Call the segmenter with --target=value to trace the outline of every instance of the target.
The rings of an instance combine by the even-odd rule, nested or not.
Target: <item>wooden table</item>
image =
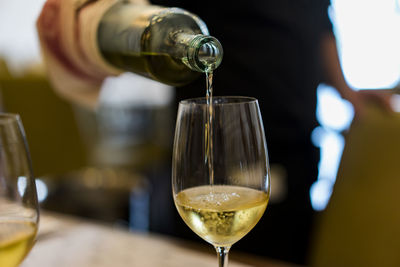
[[[143,267],[189,267],[217,267],[216,255],[211,245],[199,245],[169,237],[152,234],[130,232],[126,230],[87,221],[80,219],[51,214],[42,215],[37,241],[34,247],[20,267],[130,267],[134,266]],[[288,267],[293,265],[286,264],[267,259],[258,258],[251,255],[234,253],[234,247],[231,252],[230,267],[258,266],[271,267]]]

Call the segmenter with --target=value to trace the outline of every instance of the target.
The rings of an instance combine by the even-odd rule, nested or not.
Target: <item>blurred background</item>
[[[172,144],[174,108],[174,89],[127,73],[119,78],[110,78],[103,85],[98,110],[88,110],[65,101],[55,94],[46,78],[45,70],[42,64],[35,22],[45,0],[0,0],[0,111],[19,113],[24,124],[31,152],[34,170],[37,180],[39,198],[43,208],[100,220],[142,231],[168,231],[157,218],[172,216],[170,211],[160,210],[158,204],[165,198],[157,188],[164,186],[169,187],[170,179],[169,166]],[[400,79],[400,36],[398,32],[400,25],[400,0],[332,0],[330,14],[338,44],[340,57],[346,80],[354,89],[390,89],[398,87]],[[315,145],[321,148],[318,179],[310,189],[310,196],[314,210],[324,211],[329,202],[334,187],[345,142],[343,134],[348,130],[353,118],[352,105],[341,99],[334,89],[321,84],[318,89],[318,105],[315,112],[321,126],[315,129],[311,137]],[[399,111],[400,107],[395,97],[392,104]],[[145,91],[138,89],[144,85],[152,89]]]
[[[174,92],[172,88],[128,73],[118,78],[109,78],[103,85],[97,110],[84,108],[66,101],[55,94],[47,79],[41,56],[35,24],[45,0],[28,1],[19,0],[17,1],[0,1],[0,111],[20,114],[26,131],[32,158],[34,173],[37,178],[38,196],[43,208],[99,220],[141,231],[148,231],[151,227],[151,210],[150,206],[159,202],[153,198],[163,197],[155,193],[151,183],[156,183],[164,187],[169,181],[170,174],[165,165],[169,162],[173,131],[171,107]],[[160,216],[165,212],[157,211]],[[145,86],[147,90],[139,90]]]

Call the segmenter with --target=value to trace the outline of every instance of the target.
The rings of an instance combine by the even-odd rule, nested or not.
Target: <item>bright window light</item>
[[[349,127],[353,117],[354,113],[352,105],[348,102],[343,100],[335,89],[328,86],[322,85],[318,87],[317,94],[318,103],[317,108],[316,115],[318,120],[320,124],[333,130],[341,131]]]
[[[335,31],[340,51],[342,65],[345,76],[350,85],[358,89],[381,88],[391,88],[399,82],[400,72],[400,34],[397,32],[400,27],[400,13],[397,1],[393,0],[332,0],[331,17],[334,23]]]
[[[331,0],[330,16],[333,22],[339,50],[339,55],[345,77],[350,86],[356,89],[369,89],[392,88],[399,84],[400,76],[400,35],[398,31],[400,27],[400,0]],[[349,127],[353,116],[353,110],[349,103],[341,99],[339,95],[334,89],[321,85],[318,89],[318,95],[317,118],[321,125],[313,133],[312,137],[313,143],[321,149],[321,155],[318,179],[310,190],[310,194],[312,205],[315,210],[323,210],[328,203],[336,177],[344,144],[344,140],[339,132]],[[396,100],[396,108],[400,110],[400,100]]]
[[[35,29],[36,20],[45,1],[46,0],[0,0],[0,57],[5,59],[11,70],[15,72],[19,72],[28,65],[35,63],[40,62],[40,51],[36,28]]]
[[[321,211],[325,209],[329,201],[330,197],[332,193],[333,185],[332,181],[328,179],[320,179],[312,185],[310,191],[310,196],[313,201],[312,200],[312,205],[313,209],[317,211]]]

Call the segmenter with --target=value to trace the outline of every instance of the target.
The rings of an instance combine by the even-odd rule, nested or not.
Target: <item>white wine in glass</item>
[[[34,178],[32,172],[31,162],[24,130],[20,119],[18,115],[12,114],[0,113],[0,267],[15,267],[19,265],[29,252],[34,244],[38,226],[39,216],[39,209]]]
[[[227,267],[228,253],[231,246],[247,234],[259,221],[267,207],[270,191],[268,156],[262,120],[257,100],[249,97],[214,97],[208,104],[206,98],[201,98],[185,100],[180,103],[177,117],[173,155],[172,182],[174,201],[180,215],[187,225],[197,234],[216,248],[220,267]]]

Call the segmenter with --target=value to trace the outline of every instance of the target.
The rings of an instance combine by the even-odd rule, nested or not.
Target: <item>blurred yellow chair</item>
[[[7,79],[11,78],[11,74],[9,72],[6,62],[0,58],[0,80]]]
[[[311,254],[311,266],[322,267],[343,267],[350,266],[354,267],[375,266],[379,267],[394,266],[400,266],[400,114],[389,116],[381,111],[371,108],[363,120],[357,121],[353,124],[346,138],[346,143],[333,193],[327,208],[321,215],[318,225]]]
[[[21,77],[13,77],[8,71],[4,61],[0,61],[0,80],[1,110],[20,114],[24,125],[29,145],[32,158],[34,172],[36,176],[61,174],[81,167],[87,165],[85,152],[75,119],[73,109],[71,105],[58,97],[53,91],[46,79],[44,75],[33,74],[28,74]]]

